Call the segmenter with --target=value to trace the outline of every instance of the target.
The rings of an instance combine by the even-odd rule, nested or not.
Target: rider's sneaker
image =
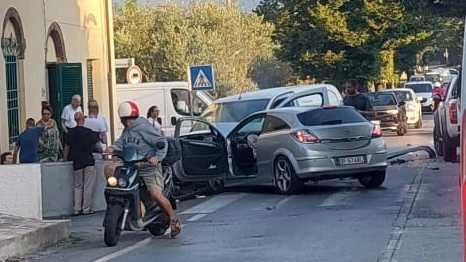
[[[182,226],[181,222],[179,218],[175,218],[170,221],[170,236],[173,238],[177,236],[181,231]]]

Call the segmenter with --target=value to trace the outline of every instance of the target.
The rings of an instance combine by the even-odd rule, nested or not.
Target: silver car
[[[379,127],[369,122],[351,107],[336,107],[306,108],[290,107],[255,113],[242,120],[232,131],[225,136],[211,124],[199,118],[186,118],[179,120],[174,135],[179,138],[182,154],[181,160],[174,165],[175,174],[185,181],[205,181],[223,178],[227,184],[245,184],[274,185],[280,193],[287,194],[298,192],[308,180],[314,181],[341,178],[352,178],[359,179],[360,183],[369,188],[376,188],[384,183],[387,164],[385,143]],[[183,126],[190,126],[191,130],[184,132]]]

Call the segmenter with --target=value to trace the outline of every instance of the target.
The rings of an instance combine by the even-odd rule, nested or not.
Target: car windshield
[[[228,122],[238,122],[247,116],[255,112],[265,110],[270,100],[268,99],[259,99],[255,100],[237,101],[232,102],[220,103],[215,103],[209,106],[202,116],[206,120],[211,123]]]
[[[400,102],[404,102],[411,101],[413,100],[413,96],[412,96],[411,92],[407,91],[396,91],[395,93],[397,97],[397,98]]]
[[[369,94],[369,98],[373,106],[390,106],[398,104],[396,102],[396,100],[394,94],[376,93],[374,94]]]
[[[430,84],[408,84],[404,87],[412,89],[415,93],[428,93],[432,92],[432,85]]]
[[[325,108],[313,110],[298,114],[298,118],[301,123],[306,126],[313,126],[332,125],[347,124],[354,123],[367,122],[367,120],[360,114],[352,108],[346,107],[338,107],[334,108]]]

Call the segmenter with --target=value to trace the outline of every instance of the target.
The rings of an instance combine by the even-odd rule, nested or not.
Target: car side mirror
[[[177,122],[177,119],[174,115],[172,118],[171,116],[171,124],[172,126],[176,126]]]
[[[158,117],[157,120],[157,121],[161,126],[162,124],[162,118]]]

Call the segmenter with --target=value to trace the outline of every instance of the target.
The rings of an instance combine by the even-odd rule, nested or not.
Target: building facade
[[[0,69],[0,118],[3,122],[0,126],[0,152],[10,150],[18,135],[23,130],[26,119],[31,117],[37,120],[41,118],[41,103],[45,101],[49,102],[55,112],[54,118],[59,121],[62,108],[69,103],[72,95],[79,94],[83,95],[84,110],[88,100],[94,98],[99,102],[102,112],[108,119],[113,120],[113,112],[111,103],[114,85],[113,51],[112,0],[1,0],[0,5],[0,37],[1,42]]]

